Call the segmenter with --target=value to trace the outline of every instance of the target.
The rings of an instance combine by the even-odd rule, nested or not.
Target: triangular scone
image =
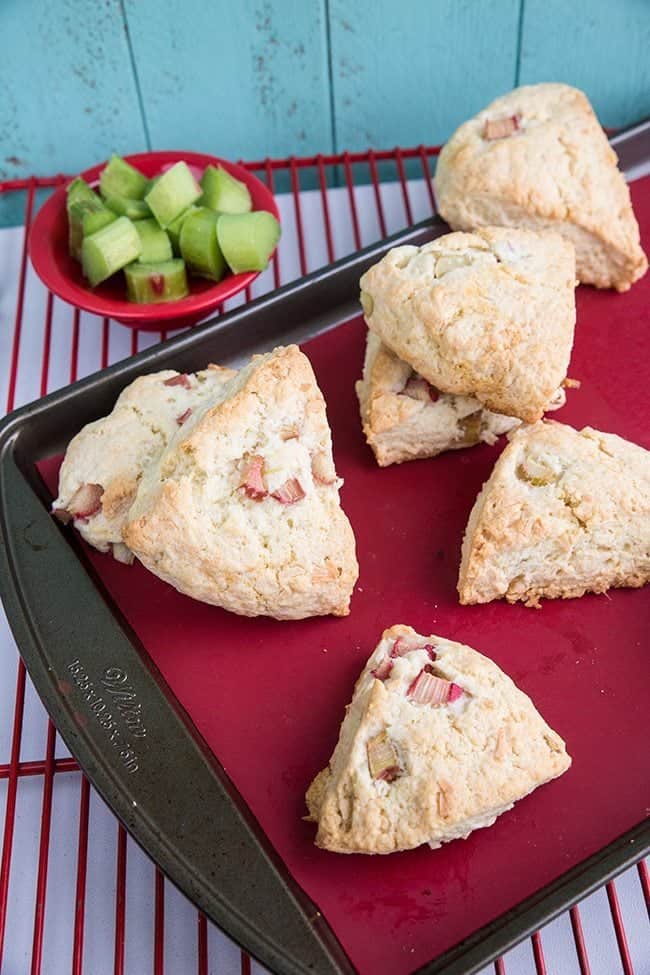
[[[202,413],[193,414],[161,457],[144,474],[124,532],[124,541],[147,568],[185,594],[243,615],[267,615],[282,619],[297,619],[320,614],[347,615],[351,592],[358,575],[353,532],[339,504],[339,480],[335,472],[324,400],[308,360],[295,345],[253,358]]]
[[[511,603],[520,600],[531,606],[538,606],[540,597],[578,597],[587,592],[601,593],[612,587],[639,587],[650,581],[650,452],[615,435],[603,433],[587,427],[580,431],[556,422],[543,422],[515,431],[474,504],[465,533],[458,586],[461,604],[482,603],[504,597]]]
[[[372,332],[368,332],[363,377],[356,385],[365,437],[380,467],[415,459],[432,457],[446,450],[463,448],[482,442],[493,444],[499,436],[519,424],[519,420],[485,410],[475,398],[439,392],[394,353]]]
[[[192,413],[216,397],[228,381],[236,374],[234,370],[212,365],[196,374],[180,374],[172,369],[139,377],[123,390],[109,415],[86,425],[69,443],[59,474],[59,494],[53,505],[53,514],[64,522],[73,521],[74,526],[89,544],[104,552],[110,549],[120,561],[132,561],[132,555],[122,541],[122,532],[143,471],[159,457]]]
[[[540,785],[562,774],[571,764],[563,741],[543,720],[528,697],[490,660],[471,648],[437,636],[420,636],[409,626],[396,625],[386,630],[357,682],[332,759],[311,785],[306,796],[310,819],[318,823],[316,845],[340,853],[389,853],[428,844],[433,848],[453,839],[465,838],[476,828],[491,826],[499,815]]]
[[[492,411],[531,422],[540,418],[565,378],[573,342],[575,319],[575,273],[573,248],[558,235],[488,227],[471,234],[453,232],[421,247],[405,246],[392,249],[360,278],[361,298],[367,325],[393,352],[442,392],[474,397]]]
[[[581,91],[563,84],[541,84],[519,88],[498,99],[456,131],[439,155],[435,183],[439,211],[453,229],[460,230],[494,225],[556,230],[575,246],[578,279],[583,282],[624,291],[647,271],[647,260],[639,242],[639,230],[624,177],[617,167],[617,156],[610,146],[586,96]]]

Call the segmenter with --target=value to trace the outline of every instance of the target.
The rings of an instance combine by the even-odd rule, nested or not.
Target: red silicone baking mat
[[[136,565],[129,568],[89,550],[90,558],[108,589],[298,882],[319,906],[362,975],[398,975],[413,971],[640,822],[649,806],[647,693],[650,598],[647,589],[545,603],[540,611],[497,603],[482,607],[458,607],[455,588],[461,538],[470,508],[500,449],[484,446],[383,470],[377,468],[361,436],[354,384],[361,371],[365,326],[357,319],[305,345],[327,402],[338,470],[345,479],[342,498],[357,538],[360,574],[349,617],[292,623],[244,619],[187,599]],[[432,852],[427,848],[388,857],[336,856],[313,847],[314,827],[302,821],[304,790],[331,753],[357,675],[383,628],[397,621],[464,641],[495,659],[533,699],[546,719],[567,741],[574,763],[569,773],[525,799],[488,829]],[[647,343],[649,276],[624,295],[579,288],[577,334],[569,375],[582,381],[580,390],[569,390],[567,406],[554,416],[579,427],[588,423],[650,447],[647,400],[650,377]],[[649,178],[633,185],[634,204],[642,226],[650,228]],[[56,465],[49,465],[47,474],[51,487]]]

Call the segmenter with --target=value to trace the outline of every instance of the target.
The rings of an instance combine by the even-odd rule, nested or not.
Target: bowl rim
[[[196,321],[251,284],[263,272],[253,271],[236,275],[232,274],[202,291],[174,301],[139,305],[129,301],[106,297],[76,282],[52,259],[55,247],[52,237],[53,228],[65,207],[66,190],[72,179],[79,177],[95,187],[108,159],[64,180],[41,206],[29,231],[28,250],[33,268],[43,283],[53,294],[79,309],[132,326],[139,326],[170,322],[185,318]],[[144,163],[148,166],[157,161],[162,166],[180,161],[202,168],[209,164],[220,165],[250,188],[255,188],[264,203],[256,209],[271,212],[280,223],[280,214],[273,192],[253,173],[240,164],[215,155],[193,151],[169,150],[152,150],[137,153],[125,154],[121,158],[135,166]]]

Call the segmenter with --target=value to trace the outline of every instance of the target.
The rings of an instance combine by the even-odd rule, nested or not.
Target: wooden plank
[[[604,125],[615,127],[630,124],[650,114],[650,6],[646,0],[571,0],[526,0],[523,22],[520,76],[521,85],[551,80],[563,81],[581,88],[587,93]]]
[[[230,158],[249,158],[329,151],[332,142],[328,80],[327,35],[323,0],[245,0],[235,3],[208,3],[203,0],[185,0],[175,9],[160,4],[160,0],[126,0],[125,7],[149,132],[154,148],[186,148],[207,151]]]
[[[339,147],[360,150],[371,147],[443,142],[460,123],[515,84],[520,0],[482,0],[481,4],[453,0],[411,0],[407,2],[377,0],[370,6],[342,0],[332,0],[330,28],[332,53],[332,73],[336,140]]]
[[[112,151],[133,152],[147,148],[119,0],[97,3],[92,0],[60,0],[55,4],[42,0],[23,2],[2,3],[0,13],[0,36],[3,42],[0,68],[0,179],[38,174],[49,175],[58,171],[78,171],[107,157]]]

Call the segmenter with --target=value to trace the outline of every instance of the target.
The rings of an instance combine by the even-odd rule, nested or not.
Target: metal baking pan
[[[643,708],[639,642],[647,658],[646,593],[620,592],[546,607],[538,614],[520,607],[457,608],[448,593],[455,567],[454,537],[495,457],[488,447],[379,472],[366,456],[351,408],[351,379],[359,370],[363,328],[357,320],[358,278],[391,244],[424,242],[448,229],[436,218],[356,254],[234,312],[14,412],[0,427],[0,590],[15,637],[34,684],[62,736],[92,783],[140,845],[191,900],[266,966],[277,973],[379,973],[380,968],[349,934],[353,928],[380,943],[387,916],[397,919],[387,941],[403,960],[383,970],[449,974],[475,971],[650,850],[650,828],[635,813],[648,776],[647,755],[637,742]],[[347,480],[343,501],[360,539],[362,574],[349,620],[291,624],[243,620],[187,600],[137,567],[127,568],[89,550],[48,514],[57,456],[82,425],[109,411],[121,389],[141,373],[165,368],[192,371],[211,361],[238,364],[252,353],[290,342],[304,342],[325,392],[334,431],[335,455]],[[412,622],[466,641],[495,657],[525,687],[542,688],[541,713],[575,727],[574,784],[565,794],[562,779],[524,801],[491,829],[434,852],[418,851],[389,858],[344,858],[274,842],[274,827],[250,778],[246,757],[236,740],[217,747],[207,728],[231,727],[227,701],[214,698],[223,718],[208,715],[212,702],[197,698],[196,685],[209,684],[217,659],[224,687],[235,686],[237,670],[262,661],[270,645],[286,641],[289,671],[296,672],[295,643],[314,644],[296,681],[309,690],[317,673],[323,699],[314,704],[315,731],[297,726],[281,743],[288,748],[303,735],[309,746],[297,771],[286,765],[277,774],[304,787],[329,755],[356,674],[377,637],[379,622]],[[616,350],[579,333],[574,359],[588,391],[559,417],[577,425],[588,422],[643,442],[646,423],[630,402],[645,402],[644,357],[631,326],[644,313],[650,288],[642,282],[624,297],[579,289],[579,320],[595,330],[616,329]],[[396,541],[389,531],[378,532],[375,512],[362,495],[380,484],[386,497],[425,497],[432,522],[440,521],[439,538],[427,538],[413,560],[442,582],[432,596],[404,570],[403,584],[381,590],[381,575],[363,561],[364,549],[385,561]],[[607,622],[630,652],[619,651],[617,671],[628,690],[607,686],[599,721],[618,715],[618,745],[628,746],[629,773],[642,785],[617,788],[622,829],[603,843],[597,812],[619,824],[614,808],[590,794],[590,744],[601,747],[601,728],[593,724],[608,650]],[[646,123],[614,139],[622,166],[640,176],[649,170],[650,132]],[[583,690],[579,716],[556,697],[567,681],[567,661],[542,657],[544,643],[555,636],[560,647],[570,645],[581,665],[571,670],[571,692]],[[522,856],[504,865],[510,903],[500,912],[497,892],[484,889],[507,855]],[[626,385],[612,411],[604,369],[616,371],[618,356],[627,368]],[[155,642],[155,615],[176,635],[173,652]],[[302,844],[311,828],[300,821],[301,794],[295,796],[296,829]],[[459,510],[444,507],[461,471]],[[129,595],[130,589],[153,608],[145,620]],[[528,665],[516,665],[518,651],[514,642],[529,644]],[[547,877],[543,861],[554,856],[566,866]],[[650,229],[650,208],[636,201],[642,227]],[[577,822],[571,843],[562,837],[563,820]],[[344,900],[355,884],[371,903]],[[380,510],[399,530],[401,516],[395,507]],[[493,899],[497,914],[484,923],[486,902]],[[579,809],[571,810],[572,796],[588,789]],[[251,741],[259,742],[268,729],[251,729]],[[364,649],[346,647],[365,632]],[[444,924],[448,934],[446,941],[433,930]],[[471,873],[480,860],[481,885]],[[602,769],[616,756],[601,754]],[[457,920],[462,900],[468,918]]]

